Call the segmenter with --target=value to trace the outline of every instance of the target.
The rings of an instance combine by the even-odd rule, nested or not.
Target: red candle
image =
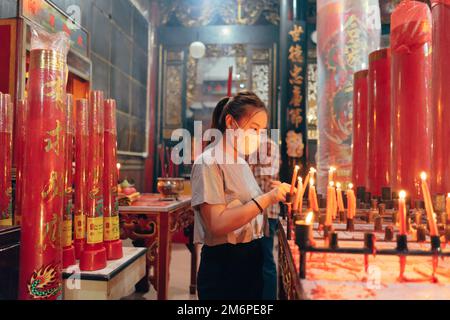
[[[76,101],[75,116],[75,174],[74,178],[75,182],[74,211],[74,242],[76,254],[76,258],[80,259],[86,240],[86,225],[87,201],[88,156],[89,142],[88,116],[89,108],[87,99],[84,99]]]
[[[353,136],[352,171],[353,181],[360,187],[366,187],[367,185],[368,170],[367,166],[368,138],[368,70],[363,70],[354,74],[354,88],[353,125]]]
[[[316,189],[314,184],[315,182],[313,178],[310,179],[309,198],[309,203],[311,210],[313,210],[315,212],[319,212],[319,208],[318,203]]]
[[[356,215],[356,197],[353,189],[354,185],[350,183],[349,185],[349,189],[347,191],[347,215],[348,219],[354,219],[354,218]]]
[[[405,203],[406,196],[406,192],[402,190],[399,194],[399,231],[400,235],[406,235],[407,233],[407,225],[406,221],[407,217],[406,208],[406,201]]]
[[[369,67],[368,114],[368,126],[369,130],[368,137],[368,183],[369,191],[375,196],[381,196],[382,187],[390,187],[391,165],[391,100],[391,56],[390,49],[382,49],[372,53],[369,58]]]
[[[73,212],[73,166],[74,144],[74,106],[73,97],[71,94],[67,94],[66,105],[66,131],[65,166],[65,197],[62,235],[63,257],[63,269],[76,264],[75,251],[73,244],[73,236],[72,232],[73,222],[72,218]]]
[[[337,199],[337,204],[338,210],[339,212],[343,212],[345,211],[343,199],[341,185],[340,183],[337,183],[336,187]]]
[[[431,75],[431,17],[429,8],[427,4],[415,1],[402,1],[392,13],[391,33],[392,59],[392,93],[393,139],[392,144],[393,150],[393,169],[392,176],[395,189],[403,189],[411,195],[412,202],[419,197],[417,187],[420,183],[417,175],[422,171],[430,172],[431,162],[431,97],[430,93]]]
[[[12,217],[12,186],[11,182],[12,148],[13,113],[11,99],[9,95],[0,93],[0,226],[10,226],[13,224]]]
[[[432,103],[434,135],[433,144],[433,155],[432,192],[435,194],[444,194],[450,190],[450,160],[450,145],[447,138],[450,137],[450,92],[448,88],[450,85],[450,64],[446,61],[450,55],[450,35],[449,31],[450,11],[450,0],[432,0],[433,36],[433,53],[432,57],[433,63],[433,78],[432,95],[433,99]]]
[[[47,34],[33,30],[32,34],[28,86],[28,102],[29,108],[27,118],[26,146],[24,154],[21,237],[19,295],[20,299],[54,300],[62,298],[62,255],[61,236],[64,202],[65,140],[65,114],[67,70],[66,58],[69,45],[68,37],[64,34]]]
[[[107,255],[108,260],[116,260],[123,257],[122,247],[122,243],[120,239],[118,201],[118,196],[117,143],[116,110],[116,100],[106,100],[104,106],[105,127],[104,130],[104,165],[103,188],[104,210],[104,238]]]
[[[302,186],[303,186],[303,182],[301,177],[299,177],[298,180],[298,186],[294,202],[293,206],[293,210],[296,211],[301,212],[302,208],[303,189]]]
[[[327,202],[326,215],[325,226],[332,226],[333,222],[333,217],[334,199],[335,196],[334,191],[334,182],[330,182],[327,191]]]
[[[26,133],[26,120],[28,107],[28,103],[24,100],[19,100],[16,110],[16,117],[17,115],[16,123],[14,145],[14,150],[16,162],[16,183],[15,200],[14,223],[16,225],[21,225],[21,218],[22,210],[21,205],[22,201],[23,175],[23,166],[24,154],[26,138],[25,131]]]
[[[232,97],[232,93],[233,77],[233,67],[231,67],[230,66],[229,71],[227,86],[227,95],[228,97]]]
[[[100,270],[106,267],[107,262],[106,251],[103,242],[104,223],[103,216],[103,177],[104,155],[104,99],[103,92],[97,91],[91,91],[89,98],[89,149],[88,153],[87,208],[86,230],[87,234],[85,248],[80,259],[80,269],[83,271],[91,271]]]

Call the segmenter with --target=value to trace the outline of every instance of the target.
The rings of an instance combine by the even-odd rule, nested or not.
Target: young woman
[[[265,210],[280,201],[284,201],[290,189],[289,185],[275,182],[273,190],[265,194],[260,189],[244,157],[255,152],[259,145],[259,132],[268,127],[268,113],[263,103],[254,93],[243,92],[232,98],[226,98],[219,102],[213,114],[213,127],[223,134],[195,161],[191,175],[193,192],[192,205],[195,211],[195,242],[204,244],[198,276],[198,295],[200,300],[262,300],[263,284],[263,249],[261,240],[264,235],[263,216]],[[234,135],[236,129],[240,134]]]

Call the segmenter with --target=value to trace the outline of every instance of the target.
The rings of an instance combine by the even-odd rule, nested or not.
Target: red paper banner
[[[12,179],[11,175],[12,157],[12,141],[13,119],[13,108],[10,95],[0,93],[0,226],[11,226],[13,222],[12,219],[12,185],[11,181]]]

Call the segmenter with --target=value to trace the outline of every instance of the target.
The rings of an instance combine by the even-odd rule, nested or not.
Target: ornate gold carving
[[[271,24],[278,25],[280,17],[279,14],[279,0],[260,0],[256,1],[242,0],[209,0],[206,2],[191,0],[170,0],[166,1],[162,1],[160,9],[162,18],[161,21],[163,25],[167,24],[173,16],[185,27],[196,27],[210,25],[218,19],[222,20],[225,24],[232,25],[254,25],[263,17]]]
[[[253,81],[252,88],[253,92],[257,94],[264,103],[268,106],[270,101],[270,69],[268,63],[263,65],[253,65],[252,70],[252,83]]]

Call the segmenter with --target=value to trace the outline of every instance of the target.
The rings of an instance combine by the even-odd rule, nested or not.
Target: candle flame
[[[313,212],[309,212],[305,220],[306,224],[308,224],[308,225],[312,223],[314,217],[314,213]]]
[[[402,191],[404,190],[400,191],[399,196],[399,197],[401,200],[405,200],[406,198],[406,191]]]
[[[300,166],[298,165],[296,165],[295,168],[296,171],[299,171],[300,170]]]
[[[314,174],[318,171],[316,169],[312,167],[311,169],[310,167],[310,173]]]
[[[121,164],[120,163],[116,163],[118,164],[116,165],[118,170],[122,169],[121,168]]]
[[[336,186],[339,190],[341,187],[341,183],[337,182],[336,185]]]
[[[335,172],[336,170],[336,168],[334,167],[330,167],[330,171],[329,169],[330,172]]]
[[[354,185],[351,183],[348,185],[349,189],[353,189]]]
[[[421,175],[421,179],[424,181],[428,180],[427,179],[427,173],[426,172],[422,172]]]
[[[313,187],[314,187],[315,183],[315,182],[314,178],[311,178],[310,181],[310,186]],[[450,193],[449,196],[450,198]]]
[[[447,197],[450,198],[450,193],[448,193]]]
[[[329,184],[330,187],[334,187],[334,183],[332,180]]]

